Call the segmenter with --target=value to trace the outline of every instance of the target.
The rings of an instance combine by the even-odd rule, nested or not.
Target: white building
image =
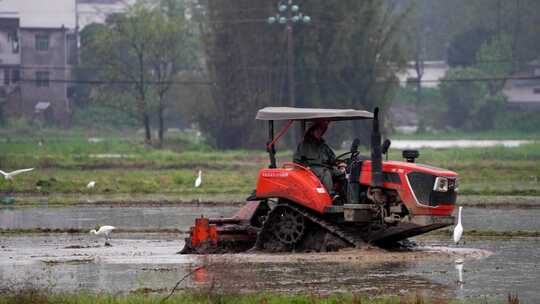
[[[50,0],[46,1],[26,0],[1,0],[0,5],[0,97],[6,100],[6,112],[11,116],[23,116],[34,119],[43,110],[47,110],[49,119],[62,123],[67,122],[70,112],[70,100],[68,94],[71,65],[75,63],[77,58],[76,45],[76,31],[75,0]]]
[[[522,71],[513,74],[512,79],[506,80],[503,92],[506,96],[508,100],[508,105],[510,108],[530,110],[531,109],[540,110],[540,60],[536,60],[528,63],[527,67]]]
[[[444,61],[424,61],[424,73],[422,79],[422,87],[430,88],[434,88],[438,87],[440,83],[440,79],[444,78],[449,68],[448,64]],[[409,62],[406,70],[401,72],[396,75],[399,79],[402,86],[405,86],[408,80],[413,80],[414,82],[417,78],[417,75],[414,62]]]

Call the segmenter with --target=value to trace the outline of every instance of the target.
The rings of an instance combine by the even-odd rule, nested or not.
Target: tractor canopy
[[[258,111],[255,119],[260,120],[270,121],[277,120],[290,120],[294,121],[323,119],[332,121],[341,120],[373,119],[374,115],[368,111],[349,109],[332,109],[310,108],[282,107],[267,107]]]
[[[284,107],[266,107],[259,110],[256,116],[256,120],[268,121],[268,134],[267,149],[270,159],[270,168],[276,168],[276,164],[275,153],[276,155],[275,145],[278,141],[287,131],[295,121],[301,122],[302,135],[305,131],[307,121],[321,120],[336,121],[368,119],[373,119],[376,132],[378,132],[378,120],[377,116],[378,110],[377,108],[375,114],[364,110],[344,109],[332,109],[310,108]],[[274,121],[281,121],[288,121],[282,129],[275,137],[274,133]],[[380,142],[380,133],[379,140]]]

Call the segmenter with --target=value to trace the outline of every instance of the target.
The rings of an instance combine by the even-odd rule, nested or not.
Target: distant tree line
[[[193,120],[198,122],[203,131],[211,137],[215,146],[219,148],[262,147],[266,139],[265,126],[253,120],[257,110],[265,106],[288,106],[287,55],[285,26],[278,24],[267,24],[265,19],[276,14],[278,2],[261,0],[214,0],[205,2],[198,18],[205,56],[208,79],[215,84],[204,97],[194,102],[189,111]],[[402,42],[399,38],[400,29],[407,12],[391,1],[365,0],[324,1],[320,0],[304,1],[298,0],[294,2],[313,19],[310,24],[295,24],[294,29],[295,45],[296,105],[304,107],[355,108],[371,110],[377,105],[385,108],[391,99],[392,90],[396,87],[395,71],[404,65],[405,59]],[[361,126],[354,131],[347,124],[332,136],[337,143],[345,137],[355,136],[366,137],[366,128]]]
[[[526,62],[536,58],[540,47],[540,2],[533,0],[451,0],[346,0],[334,1],[312,0],[295,0],[303,12],[311,16],[311,23],[294,25],[295,89],[297,106],[372,109],[379,105],[386,114],[400,87],[395,74],[412,60],[419,80],[415,85],[415,107],[421,118],[440,121],[441,126],[467,130],[492,128],[505,103],[501,81],[451,81],[462,79],[503,78],[520,69]],[[285,25],[266,23],[268,17],[276,14],[279,1],[255,0],[204,0],[186,3],[182,0],[138,1],[124,14],[112,15],[106,23],[87,26],[81,34],[81,65],[74,71],[78,80],[99,82],[91,86],[81,84],[76,92],[77,106],[106,105],[143,127],[145,140],[150,143],[154,140],[151,128],[158,126],[158,145],[163,142],[167,118],[170,123],[196,124],[214,147],[225,149],[262,147],[266,139],[265,126],[253,120],[257,110],[265,106],[287,106],[290,87],[287,77],[287,54]],[[425,60],[446,60],[452,67],[437,92],[423,92],[421,84]],[[367,143],[369,127],[361,123],[332,126],[330,136],[335,144],[357,136]],[[443,104],[435,103],[431,97],[436,95]],[[425,109],[435,109],[436,115],[430,115]]]
[[[509,119],[516,115],[508,115],[506,108],[506,98],[502,92],[505,81],[497,80],[509,77],[527,68],[529,62],[538,58],[538,49],[540,49],[540,29],[536,25],[540,20],[540,2],[532,0],[476,0],[472,1],[460,0],[453,1],[431,0],[412,0],[403,2],[414,6],[407,21],[407,31],[404,36],[407,41],[407,59],[413,63],[417,80],[414,86],[408,86],[405,90],[401,89],[395,100],[408,99],[414,94],[414,108],[419,118],[419,132],[424,131],[426,127],[459,129],[466,130],[486,130],[502,126],[501,122]],[[451,67],[439,89],[424,89],[421,84],[424,76],[424,62],[431,60],[445,60]]]

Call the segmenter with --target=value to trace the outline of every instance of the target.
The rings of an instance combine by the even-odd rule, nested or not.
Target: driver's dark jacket
[[[309,167],[321,181],[330,195],[334,195],[333,182],[332,176],[339,174],[332,167],[335,161],[336,157],[333,151],[325,142],[322,138],[319,140],[310,135],[306,135],[303,140],[299,145],[295,153],[294,152],[293,162]]]
[[[331,148],[328,146],[322,138],[319,140],[310,135],[306,135],[303,140],[299,145],[294,155],[293,161],[296,163],[311,167],[312,166],[333,166],[335,159],[335,155]]]

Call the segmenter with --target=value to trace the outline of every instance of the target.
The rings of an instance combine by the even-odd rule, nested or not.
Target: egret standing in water
[[[115,228],[116,230],[116,227],[107,225],[103,226],[101,226],[97,231],[94,229],[93,228],[90,232],[90,234],[92,234],[105,237],[105,246],[111,246],[108,241],[110,240],[110,235]]]
[[[194,187],[197,188],[201,186],[202,182],[202,172],[200,169],[198,172],[198,176],[196,180],[195,179]]]
[[[453,235],[453,239],[456,244],[458,244],[461,238],[463,233],[463,229],[461,221],[462,207],[463,206],[460,206],[458,212],[458,222],[454,229]]]

